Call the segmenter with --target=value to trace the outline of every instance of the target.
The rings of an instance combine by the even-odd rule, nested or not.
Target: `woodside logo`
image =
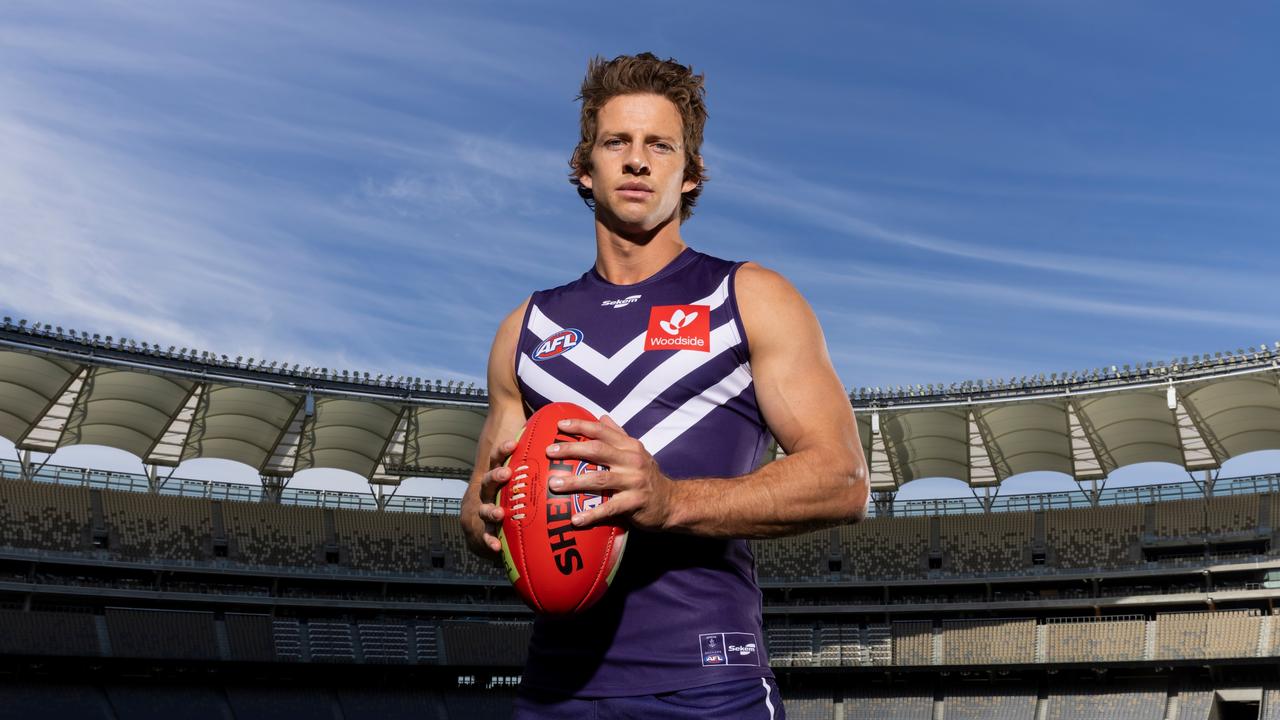
[[[668,305],[651,307],[644,351],[659,350],[690,350],[704,352],[710,352],[710,305]]]

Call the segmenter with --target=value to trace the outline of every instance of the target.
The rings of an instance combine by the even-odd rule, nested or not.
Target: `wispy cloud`
[[[1101,31],[1078,11],[998,2],[982,22],[949,7],[924,16],[904,6],[860,7],[849,15],[801,6],[783,16],[744,6],[740,19],[776,32],[708,35],[701,28],[722,19],[709,7],[665,5],[625,26],[569,7],[373,5],[301,2],[107,0],[70,6],[17,0],[0,7],[0,302],[6,313],[113,335],[301,363],[480,381],[496,322],[532,290],[561,284],[589,267],[593,254],[590,217],[565,180],[565,161],[576,135],[575,93],[588,55],[637,51],[637,41],[709,72],[711,181],[685,236],[695,247],[729,257],[755,259],[785,272],[815,306],[846,384],[933,382],[1108,363],[1141,352],[1204,351],[1280,335],[1269,309],[1279,160],[1272,137],[1280,112],[1257,69],[1274,66],[1274,42],[1213,16],[1167,10],[1166,35],[1149,39],[1143,9],[1125,9]],[[1220,38],[1231,53],[1188,54],[1186,39]]]

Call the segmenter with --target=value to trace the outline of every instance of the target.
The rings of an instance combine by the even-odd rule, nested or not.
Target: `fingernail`
[[[562,427],[566,427],[570,425],[572,421],[568,419],[563,419],[558,422],[558,425]]]
[[[586,518],[582,515],[574,515],[571,521],[573,525],[582,525]]]
[[[549,446],[548,451],[550,453],[556,453],[560,451],[560,444],[556,444]]]
[[[560,489],[564,484],[564,480],[559,478],[554,478],[550,480],[550,486],[554,489]]]

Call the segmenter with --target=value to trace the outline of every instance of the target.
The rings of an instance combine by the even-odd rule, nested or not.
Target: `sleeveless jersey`
[[[609,415],[652,454],[662,471],[674,479],[740,476],[758,466],[770,438],[756,402],[745,333],[734,298],[734,274],[740,265],[686,249],[659,272],[636,285],[612,285],[593,269],[572,283],[531,296],[514,359],[519,387],[529,412],[555,401],[575,402],[597,415]],[[772,677],[763,642],[761,596],[748,542],[631,530],[619,569],[609,590],[596,606],[574,617],[536,618],[523,683],[529,688],[580,697],[653,694],[744,678]]]

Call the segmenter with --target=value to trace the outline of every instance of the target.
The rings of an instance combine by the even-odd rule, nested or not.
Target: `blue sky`
[[[648,3],[628,9],[523,3],[130,2],[6,2],[0,9],[0,306],[8,314],[97,332],[304,364],[480,381],[494,326],[528,291],[573,279],[593,261],[591,218],[564,177],[577,126],[576,92],[588,57],[650,50],[706,72],[710,113],[704,155],[712,178],[683,234],[692,246],[724,257],[752,259],[785,273],[809,298],[823,323],[839,374],[847,386],[940,382],[1088,368],[1224,350],[1280,339],[1274,291],[1280,211],[1280,95],[1275,92],[1280,12],[1274,5],[1149,2],[806,3],[768,4]],[[1270,456],[1240,460],[1239,472],[1280,465]],[[93,462],[134,464],[101,451]]]

